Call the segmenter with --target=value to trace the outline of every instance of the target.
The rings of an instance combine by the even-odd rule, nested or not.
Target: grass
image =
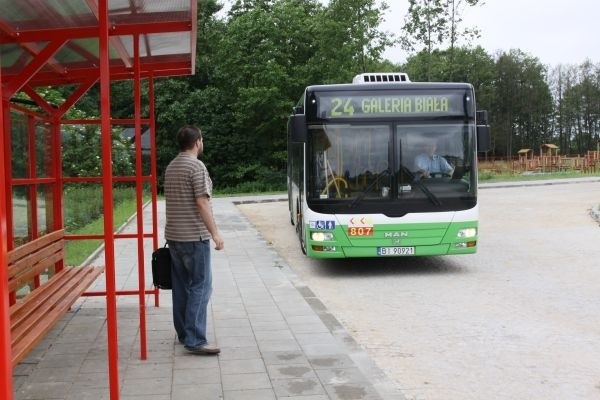
[[[572,171],[570,172],[538,173],[521,173],[517,174],[505,173],[480,172],[479,177],[479,183],[486,183],[509,182],[516,181],[534,181],[538,180],[561,179],[588,177],[600,177],[600,172],[588,174]]]
[[[103,240],[73,240],[67,242],[66,249],[66,265],[79,265],[84,261],[102,244]],[[135,198],[123,201],[115,207],[113,211],[114,227],[115,231],[136,213],[136,203]],[[104,218],[100,218],[85,226],[75,231],[68,233],[79,235],[86,235],[102,233],[104,229]]]

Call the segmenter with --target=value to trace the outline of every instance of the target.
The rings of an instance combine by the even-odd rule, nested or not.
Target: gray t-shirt
[[[166,201],[166,216],[165,239],[182,242],[190,242],[210,239],[210,234],[200,215],[196,202],[196,198],[204,196],[212,197],[212,182],[204,163],[191,155],[185,153],[181,153],[171,161],[166,170],[165,175],[164,189]]]

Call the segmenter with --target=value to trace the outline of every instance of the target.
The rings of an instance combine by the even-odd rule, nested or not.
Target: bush
[[[262,192],[285,191],[286,190],[286,175],[284,171],[279,171],[261,166],[255,164],[250,174],[249,170],[245,172],[245,176],[251,176],[251,178],[247,180],[243,180],[238,184],[239,180],[232,180],[233,185],[222,184],[217,187],[215,192],[219,194],[259,193]]]
[[[64,203],[65,207],[64,211],[65,225],[67,232],[72,232],[85,226],[96,220],[104,214],[103,203],[102,186],[74,185],[65,190],[64,197]],[[116,187],[113,191],[113,206],[115,207],[127,200],[135,199],[135,192],[132,188],[122,187]]]

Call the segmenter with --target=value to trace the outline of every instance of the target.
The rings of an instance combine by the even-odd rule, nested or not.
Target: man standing
[[[166,169],[164,187],[166,202],[166,218],[165,237],[168,243],[172,260],[172,293],[174,326],[179,340],[189,352],[197,354],[219,354],[220,348],[208,344],[206,336],[207,320],[207,307],[212,291],[212,279],[210,257],[210,237],[214,241],[216,250],[223,250],[224,244],[215,223],[210,202],[212,191],[212,182],[204,163],[197,158],[203,153],[203,144],[201,132],[197,127],[188,125],[181,128],[177,134],[177,142],[180,152],[170,163]]]

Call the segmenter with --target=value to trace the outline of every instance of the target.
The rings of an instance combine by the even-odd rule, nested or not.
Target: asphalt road
[[[398,386],[408,399],[444,400],[453,399],[600,399],[600,226],[590,215],[589,209],[600,202],[600,182],[589,182],[529,187],[487,188],[480,190],[480,246],[477,254],[466,256],[359,260],[309,260],[302,255],[289,216],[286,202],[247,204],[239,206],[252,222],[378,365]]]

